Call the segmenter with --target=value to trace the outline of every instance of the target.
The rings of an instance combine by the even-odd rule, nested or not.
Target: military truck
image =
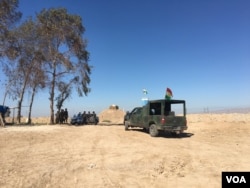
[[[187,130],[186,109],[186,105],[185,100],[173,100],[161,99],[159,100],[150,100],[147,104],[142,107],[137,107],[132,110],[124,119],[125,128],[126,132],[129,128],[138,127],[142,128],[147,131],[148,131],[151,136],[154,137],[158,136],[160,132],[168,132],[174,135],[180,135],[185,130]]]
[[[0,105],[0,117],[1,115],[0,120],[0,126],[3,126],[4,128],[5,124],[5,117],[9,117],[10,113],[10,108],[7,106]]]

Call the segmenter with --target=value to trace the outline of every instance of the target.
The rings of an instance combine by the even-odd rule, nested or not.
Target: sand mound
[[[109,107],[110,108],[103,111],[98,115],[99,119],[99,124],[123,124],[125,112],[121,111],[117,105],[112,105]]]

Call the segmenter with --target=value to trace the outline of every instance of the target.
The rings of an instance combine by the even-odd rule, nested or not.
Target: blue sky
[[[140,106],[144,88],[148,90],[148,99],[159,99],[164,97],[166,88],[171,88],[175,99],[183,99],[187,101],[187,107],[188,111],[202,110],[206,107],[212,108],[245,107],[250,107],[250,1],[246,0],[126,0],[38,0],[34,1],[26,0],[20,0],[19,10],[23,13],[23,19],[38,13],[44,8],[52,8],[65,7],[69,13],[81,15],[86,31],[84,36],[88,41],[87,49],[90,53],[90,63],[93,67],[90,86],[92,90],[87,97],[79,98],[75,93],[63,106],[69,110],[71,115],[80,111],[94,110],[98,113],[112,104],[118,105],[121,109],[130,110],[136,106]],[[33,116],[49,116],[49,108],[48,91],[42,91],[35,98]],[[5,105],[15,106],[17,102],[8,99]],[[28,95],[23,105],[28,104]],[[23,115],[26,115],[27,110],[23,108]],[[2,98],[4,91],[0,91],[0,98]]]

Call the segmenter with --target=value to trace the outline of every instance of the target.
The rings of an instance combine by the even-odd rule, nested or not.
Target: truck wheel
[[[157,126],[155,124],[151,124],[149,128],[149,132],[150,136],[155,137],[157,137],[159,135],[159,131],[157,130]]]
[[[125,122],[125,131],[127,131],[129,127],[128,124],[128,122]]]

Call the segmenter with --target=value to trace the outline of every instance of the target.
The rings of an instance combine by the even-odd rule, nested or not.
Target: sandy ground
[[[113,188],[124,187],[189,187],[212,188],[221,187],[221,171],[250,171],[250,114],[243,114],[217,115],[188,115],[188,130],[179,138],[175,138],[166,134],[159,137],[154,138],[139,129],[125,131],[122,125],[103,126],[99,125],[95,126],[74,126],[62,125],[24,126],[20,127],[16,126],[8,126],[4,128],[0,128],[0,187],[10,188],[17,187],[48,187],[52,188],[63,187],[93,187],[97,188],[102,187]]]

